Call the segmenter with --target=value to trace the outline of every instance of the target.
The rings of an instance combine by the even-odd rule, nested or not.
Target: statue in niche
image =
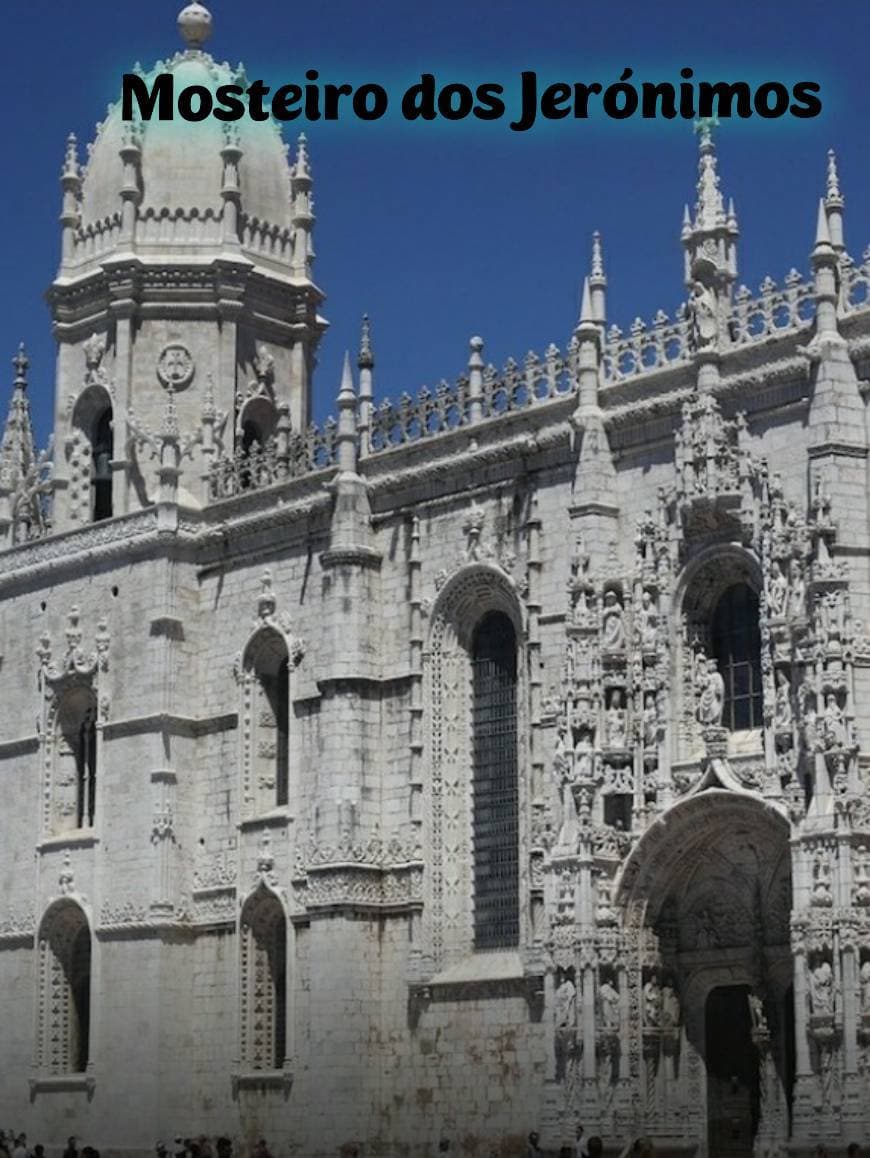
[[[599,983],[599,1013],[601,1029],[606,1033],[618,1032],[620,1023],[619,998],[618,990],[606,978]]]
[[[859,906],[864,907],[870,906],[870,857],[866,846],[862,844],[857,849],[855,859],[854,892],[854,903]]]
[[[602,647],[604,651],[615,652],[625,650],[625,631],[623,607],[615,591],[611,590],[605,594],[602,615]]]
[[[613,908],[612,901],[613,884],[606,876],[600,875],[597,881],[597,893],[596,922],[600,925],[611,925],[616,923],[616,915]]]
[[[775,559],[772,564],[771,573],[768,583],[767,594],[768,607],[771,618],[776,619],[782,618],[786,615],[788,591],[788,582],[783,572],[781,563]]]
[[[812,903],[817,906],[824,907],[830,907],[833,903],[831,887],[831,867],[830,856],[826,849],[820,849],[816,856],[814,864],[814,885],[812,895]]]
[[[718,333],[717,306],[715,294],[710,288],[704,286],[700,281],[696,281],[692,288],[692,295],[687,303],[686,308],[689,324],[689,338],[691,350],[696,351],[711,346],[716,340]]]
[[[844,606],[841,592],[832,590],[826,593],[819,601],[822,641],[826,647],[842,641],[844,630]]]
[[[805,615],[806,605],[806,587],[799,561],[792,559],[790,568],[789,601],[788,600],[789,614],[794,618],[801,618]]]
[[[830,692],[825,695],[825,704],[822,723],[824,732],[825,745],[828,749],[846,747],[848,740],[844,714],[837,701],[835,693]]]
[[[860,973],[860,981],[861,1011],[864,1016],[870,1017],[870,960],[865,960],[861,966]]]
[[[658,740],[658,715],[655,692],[647,691],[644,695],[643,722],[643,737],[644,747],[650,752],[655,752]]]
[[[714,923],[709,910],[705,908],[698,913],[697,920],[697,928],[695,940],[695,948],[701,950],[718,948],[719,942]]]
[[[678,997],[672,985],[668,983],[662,987],[661,1000],[661,1024],[663,1029],[677,1029],[680,1022],[680,1006]]]
[[[622,702],[623,692],[619,687],[610,689],[609,704],[606,715],[606,723],[608,747],[612,749],[621,749],[625,747],[626,741],[626,712]]]
[[[697,713],[699,722],[706,726],[721,726],[725,694],[724,681],[718,670],[717,661],[713,658],[706,660],[706,674],[701,689],[701,693]]]
[[[564,1078],[568,1059],[572,1047],[576,1022],[576,988],[570,977],[565,976],[556,990],[554,998],[554,1013],[556,1080],[561,1082]]]
[[[643,1021],[645,1026],[651,1028],[657,1028],[661,1027],[662,1007],[662,990],[656,977],[652,975],[643,987]]]
[[[791,728],[793,718],[790,694],[790,684],[788,676],[785,670],[781,668],[776,672],[776,686],[774,716],[775,729],[784,730]]]
[[[639,612],[640,638],[642,650],[646,652],[654,652],[657,646],[658,624],[658,614],[650,590],[643,590]]]
[[[809,992],[812,1016],[831,1016],[834,1011],[834,992],[833,975],[830,963],[824,960],[811,971]]]

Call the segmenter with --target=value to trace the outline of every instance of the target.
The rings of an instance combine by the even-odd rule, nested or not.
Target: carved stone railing
[[[736,345],[743,345],[804,327],[812,321],[815,315],[814,289],[812,283],[804,280],[797,270],[791,269],[780,288],[769,276],[761,283],[759,296],[753,299],[747,286],[741,286],[735,295],[733,308],[729,321],[730,340]]]
[[[850,313],[854,312],[870,303],[870,245],[863,252],[861,262],[857,264],[849,255],[844,254],[841,260],[842,287],[841,308],[844,313]]]
[[[312,423],[303,435],[290,435],[286,451],[282,450],[276,438],[270,438],[263,447],[255,443],[248,451],[238,449],[234,455],[221,458],[212,464],[209,474],[209,496],[212,501],[232,497],[331,467],[335,464],[336,441],[336,422],[330,417],[321,429]]]
[[[425,387],[414,397],[404,393],[396,404],[387,399],[373,409],[371,421],[370,447],[373,454],[448,432],[468,424],[471,404],[479,401],[482,418],[489,418],[523,410],[569,393],[573,388],[571,353],[564,355],[552,344],[542,357],[530,351],[521,364],[510,358],[500,372],[491,364],[482,369],[480,394],[472,398],[468,375],[459,377],[454,386],[442,380],[433,391]]]
[[[605,382],[616,382],[670,366],[688,362],[691,355],[689,340],[689,323],[684,311],[684,307],[680,307],[676,318],[671,320],[665,312],[660,310],[649,327],[639,317],[633,322],[626,337],[616,324],[608,330],[603,361]]]

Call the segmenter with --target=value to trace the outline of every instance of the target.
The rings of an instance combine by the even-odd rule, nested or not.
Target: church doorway
[[[720,1158],[751,1158],[759,1122],[760,1102],[759,1061],[757,1048],[753,1042],[749,1000],[750,990],[748,985],[730,985],[713,988],[707,998],[705,1016],[705,1057],[707,1073],[708,1152]]]

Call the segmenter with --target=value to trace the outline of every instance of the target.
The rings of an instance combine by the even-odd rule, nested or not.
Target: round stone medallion
[[[157,375],[159,380],[164,387],[176,391],[184,390],[192,381],[195,370],[195,364],[192,356],[186,346],[178,342],[173,342],[166,345],[161,352],[157,364]]]

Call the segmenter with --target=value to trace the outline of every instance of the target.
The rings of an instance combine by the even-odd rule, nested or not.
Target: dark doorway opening
[[[758,1130],[760,1111],[760,1094],[757,1050],[752,1041],[748,985],[734,985],[714,988],[707,999],[705,1022],[705,1047],[707,1074],[707,1103],[709,1152],[717,1158],[752,1158],[754,1139]]]

